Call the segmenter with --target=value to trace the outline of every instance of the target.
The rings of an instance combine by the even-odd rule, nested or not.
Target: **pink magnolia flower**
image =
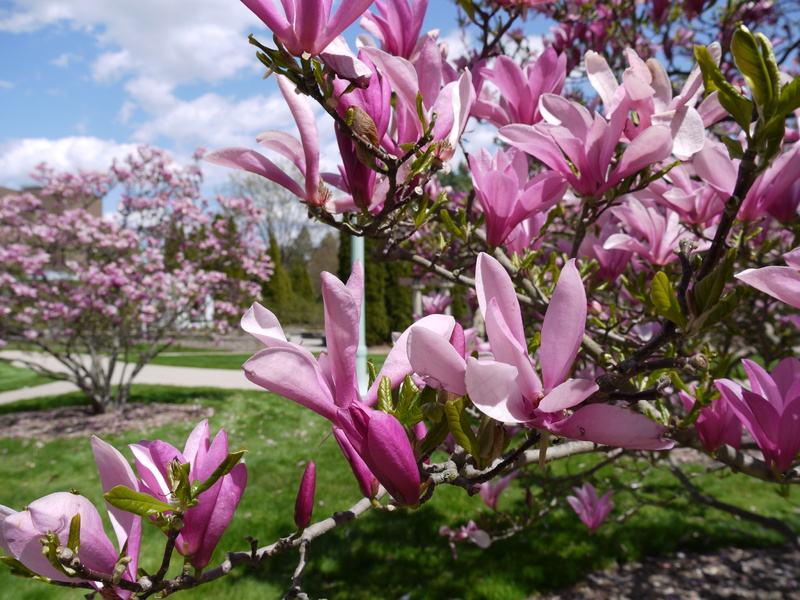
[[[413,450],[404,427],[394,416],[371,408],[359,401],[351,403],[347,410],[340,410],[340,419],[342,430],[355,451],[361,458],[370,471],[396,501],[403,505],[414,506],[418,504],[420,493],[420,476]]]
[[[764,217],[768,212],[778,214],[782,220],[789,222],[792,217],[796,217],[798,191],[796,174],[800,166],[800,142],[790,146],[763,172],[758,176],[742,202],[737,218],[743,221],[755,221]],[[709,141],[701,152],[695,157],[693,164],[696,174],[719,194],[724,203],[733,193],[740,160],[732,160],[723,144]]]
[[[174,460],[191,465],[189,475],[190,482],[207,480],[229,454],[227,435],[222,429],[211,443],[208,421],[204,420],[194,428],[186,442],[183,453],[166,441],[145,441],[130,445],[141,480],[140,491],[148,493],[163,501],[168,501],[172,493],[168,475],[168,464]],[[209,562],[213,552],[223,533],[228,526],[243,494],[247,478],[245,464],[238,464],[229,473],[218,480],[212,487],[200,494],[198,506],[187,509],[183,516],[184,525],[177,537],[175,547],[183,555],[191,558],[192,567],[202,570]]]
[[[757,269],[748,269],[735,275],[736,278],[753,287],[771,296],[796,308],[800,309],[800,247],[782,255],[788,266],[784,267],[778,266],[770,266]]]
[[[574,439],[584,439],[603,444],[642,449],[664,449],[672,447],[673,441],[663,439],[665,428],[642,415],[620,407],[606,404],[592,404],[575,409],[599,388],[592,380],[568,378],[579,349],[585,326],[587,307],[585,291],[573,259],[566,263],[562,270],[542,326],[539,354],[543,379],[539,378],[533,360],[528,354],[520,307],[512,281],[500,263],[486,253],[478,257],[476,276],[477,294],[494,360],[467,359],[466,376],[466,389],[473,403],[480,411],[503,423],[523,423]],[[573,409],[573,413],[568,417],[565,411]]]
[[[366,12],[359,23],[361,27],[380,41],[382,50],[392,55],[402,57],[409,60],[413,59],[424,39],[419,36],[422,27],[429,0],[375,0],[375,6],[378,10],[378,14]]]
[[[281,0],[283,14],[271,0],[241,0],[245,5],[266,24],[291,54],[298,56],[305,54],[317,55],[323,52],[329,44],[368,9],[374,0],[343,0],[334,14],[331,14],[333,0]]]
[[[659,124],[669,126],[673,140],[673,155],[682,160],[686,160],[703,148],[706,127],[714,121],[705,122],[700,109],[695,107],[703,91],[701,71],[696,65],[687,79],[679,95],[673,97],[672,84],[666,71],[661,63],[653,58],[643,61],[632,48],[625,51],[629,66],[623,74],[620,85],[606,59],[595,51],[586,52],[585,63],[589,81],[602,99],[607,117],[617,110],[634,110],[639,118],[636,126],[629,120],[625,127],[627,138],[633,139],[652,125]],[[704,103],[703,112],[707,113],[711,104],[719,105],[714,93]],[[716,110],[714,118],[721,118],[726,113]],[[712,50],[716,49],[719,55],[718,43]]]
[[[435,112],[437,116],[432,139],[437,145],[436,156],[443,160],[450,160],[454,154],[460,137],[465,127],[476,97],[470,70],[457,75],[442,58],[441,50],[432,38],[426,38],[414,63],[403,58],[391,55],[376,48],[362,48],[364,52],[383,75],[389,80],[396,95],[395,122],[392,137],[397,146],[417,142],[423,133],[425,124],[421,123],[417,105],[417,96],[421,94],[423,111],[428,124]]]
[[[419,472],[410,442],[404,428],[394,416],[371,408],[377,401],[378,386],[385,375],[394,388],[412,371],[407,355],[407,342],[411,331],[417,328],[430,329],[440,336],[449,337],[455,325],[454,318],[443,315],[431,315],[422,319],[399,337],[363,402],[358,390],[355,361],[359,337],[358,327],[363,291],[363,265],[357,261],[346,285],[327,272],[322,274],[322,285],[328,353],[322,353],[317,359],[305,348],[288,342],[275,315],[256,303],[242,318],[242,328],[268,346],[244,363],[245,376],[256,384],[306,407],[323,416],[342,431],[348,443],[374,476],[398,502],[414,506],[419,499],[420,483]],[[350,460],[365,497],[371,488],[360,471],[360,463]]]
[[[315,116],[307,101],[296,94],[292,83],[284,76],[276,75],[276,79],[298,127],[300,140],[283,131],[265,131],[257,136],[257,140],[260,145],[276,152],[291,161],[304,177],[305,186],[301,187],[295,180],[262,154],[253,150],[236,147],[229,147],[214,151],[205,157],[206,161],[223,166],[244,170],[266,178],[282,186],[310,205],[324,205],[328,199],[328,193],[323,184],[319,170],[319,139]]]
[[[305,470],[302,477],[296,500],[294,516],[295,523],[299,530],[305,529],[310,523],[312,517],[316,480],[316,467],[314,462],[310,461]]]
[[[485,119],[498,127],[513,124],[523,124],[532,125],[542,120],[538,99],[544,93],[560,94],[566,77],[566,55],[556,53],[552,48],[548,48],[533,62],[526,65],[524,69],[514,60],[504,55],[498,57],[491,68],[483,67],[477,75],[492,82],[499,92],[498,98],[494,98],[484,89],[472,109],[472,115],[481,119]]]
[[[736,449],[740,449],[743,425],[723,396],[714,400],[710,406],[705,407],[700,410],[700,415],[695,422],[694,427],[706,449],[712,452],[725,443]],[[681,390],[678,395],[687,411],[693,407],[695,399]]]
[[[533,156],[564,177],[580,196],[597,197],[639,171],[670,156],[673,142],[671,130],[665,125],[653,125],[647,128],[628,144],[618,162],[614,163],[616,147],[622,138],[625,124],[628,118],[625,110],[615,110],[608,121],[597,113],[593,114],[580,104],[552,94],[543,94],[539,100],[540,109],[546,121],[535,125],[510,125],[500,128],[498,137],[503,141]]]
[[[680,239],[694,236],[680,224],[679,214],[669,208],[645,205],[632,194],[625,196],[626,203],[610,210],[628,228],[638,233],[640,237],[635,237],[627,233],[617,233],[609,236],[602,247],[606,250],[618,249],[635,253],[650,263],[658,266],[665,265],[677,259],[675,252],[679,245]]]
[[[765,460],[772,470],[783,472],[790,468],[800,449],[800,361],[792,356],[783,360],[769,373],[756,363],[745,359],[742,363],[748,375],[752,391],[747,390],[737,383],[727,379],[715,380],[715,385],[752,436],[761,450]]]
[[[586,482],[580,487],[572,487],[577,496],[567,496],[567,501],[581,520],[589,529],[592,532],[596,531],[609,515],[614,505],[614,503],[609,500],[614,493],[613,489],[599,498],[595,488],[590,482]]]
[[[439,530],[439,534],[447,537],[454,559],[457,559],[457,552],[455,544],[461,542],[470,542],[483,549],[488,548],[492,542],[491,536],[486,532],[480,529],[473,520],[470,520],[467,525],[463,525],[454,530],[444,524]]]
[[[516,470],[498,479],[480,484],[480,495],[485,504],[494,511],[500,496],[508,487],[511,481],[520,474],[520,470]]]
[[[373,498],[378,494],[379,488],[379,483],[366,464],[353,447],[347,436],[341,428],[334,427],[333,432],[334,436],[351,468],[355,476],[361,492],[367,498]]]
[[[510,234],[521,222],[537,213],[546,211],[562,199],[568,184],[559,173],[547,172],[528,178],[528,163],[523,153],[512,150],[505,152],[498,148],[493,156],[482,147],[478,153],[469,156],[469,163],[476,196],[484,212],[487,242],[493,246],[501,246]]]
[[[17,512],[5,507],[0,507],[0,517],[5,517],[0,524],[0,545],[6,553],[19,561],[34,573],[61,582],[79,581],[57,570],[43,553],[41,542],[49,532],[54,533],[62,546],[67,546],[71,521],[76,515],[80,516],[81,525],[79,558],[85,566],[100,573],[111,575],[114,571],[118,550],[104,532],[102,520],[97,510],[90,501],[79,495],[63,492],[57,492],[31,502],[24,511]],[[89,582],[99,590],[102,585],[95,582]]]
[[[57,581],[78,581],[55,569],[43,554],[41,541],[49,531],[57,535],[60,544],[66,546],[68,542],[70,524],[74,516],[80,515],[80,546],[78,557],[85,566],[102,574],[112,575],[121,549],[125,548],[125,555],[131,559],[121,576],[128,581],[136,581],[142,527],[141,518],[107,505],[110,519],[118,541],[116,548],[105,533],[102,520],[95,506],[85,498],[77,494],[57,492],[36,500],[20,513],[0,505],[0,546],[9,555],[18,560],[33,572]],[[123,485],[137,490],[138,482],[127,462],[117,450],[93,436],[92,445],[104,493],[118,485]],[[114,593],[125,600],[131,593],[114,587]],[[102,589],[102,583],[88,582],[97,589]]]

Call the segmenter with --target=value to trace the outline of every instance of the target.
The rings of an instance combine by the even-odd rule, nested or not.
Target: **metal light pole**
[[[359,342],[356,355],[356,368],[359,387],[359,391],[362,397],[366,394],[368,387],[367,362],[367,349],[365,341],[365,286],[362,292],[362,298],[360,319],[359,326]],[[351,265],[359,259],[364,266],[364,237],[351,236]]]

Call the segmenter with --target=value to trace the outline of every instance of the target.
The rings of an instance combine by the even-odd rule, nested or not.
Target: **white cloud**
[[[6,89],[10,89],[14,87],[15,87],[15,83],[4,80],[0,80],[0,88]]]
[[[107,169],[114,159],[120,159],[135,151],[137,144],[121,144],[111,140],[105,140],[92,137],[80,137],[76,136],[58,139],[30,138],[13,140],[0,146],[0,171],[3,175],[0,183],[3,187],[18,188],[32,183],[30,175],[38,164],[45,162],[58,171],[99,170]]]
[[[68,52],[63,53],[55,59],[51,60],[49,64],[59,67],[64,68],[68,67],[71,62],[78,61],[82,59],[78,56]]]
[[[266,27],[240,2],[220,0],[119,0],[112,2],[103,0],[14,0],[4,19],[0,16],[0,31],[12,33],[32,32],[51,25],[65,25],[93,36],[104,50],[93,66],[93,74],[100,81],[107,81],[123,61],[129,69],[146,71],[150,77],[162,80],[173,86],[199,80],[207,82],[219,81],[254,63],[252,47],[247,43],[246,32],[266,33]]]

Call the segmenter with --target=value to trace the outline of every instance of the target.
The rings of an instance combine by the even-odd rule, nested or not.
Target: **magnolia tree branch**
[[[686,489],[694,502],[701,503],[713,508],[720,510],[741,518],[758,524],[766,528],[774,530],[784,537],[795,548],[800,549],[800,537],[784,522],[776,518],[762,516],[736,506],[718,500],[710,495],[703,492],[692,483],[690,479],[674,462],[671,471]]]
[[[800,475],[793,469],[782,475],[776,475],[764,461],[744,452],[737,450],[727,444],[723,444],[710,454],[715,459],[731,468],[735,472],[740,472],[752,477],[771,483],[777,483],[787,485],[800,484]],[[694,429],[675,429],[670,433],[670,437],[686,447],[694,448],[704,453],[709,454],[698,435]]]

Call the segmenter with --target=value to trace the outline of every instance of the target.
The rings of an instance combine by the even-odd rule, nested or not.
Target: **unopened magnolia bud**
[[[314,462],[310,461],[305,470],[301,482],[296,501],[294,517],[295,523],[299,530],[303,530],[310,524],[312,515],[316,480],[316,468]]]

